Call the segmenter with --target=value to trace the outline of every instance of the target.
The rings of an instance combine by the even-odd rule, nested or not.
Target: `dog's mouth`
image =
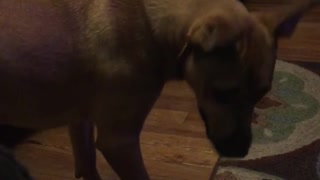
[[[222,157],[233,158],[242,158],[246,156],[248,154],[252,139],[250,131],[246,132],[248,131],[241,129],[236,130],[233,134],[228,137],[224,138],[220,140],[216,140],[215,138],[210,135],[210,130],[208,127],[208,119],[206,114],[203,110],[202,108],[198,107],[198,110],[202,120],[204,121],[206,130],[206,134],[208,138],[211,142],[214,147],[217,151]]]
[[[251,139],[246,137],[243,137],[236,136],[226,139],[222,140],[224,141],[214,143],[215,148],[219,154],[223,157],[234,158],[241,158],[245,157],[248,153],[251,145]]]

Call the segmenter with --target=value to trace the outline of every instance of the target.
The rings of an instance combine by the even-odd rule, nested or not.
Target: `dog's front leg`
[[[103,138],[100,137],[98,141],[98,148],[102,153],[110,165],[122,180],[149,180],[149,177],[145,167],[141,153],[139,141],[139,136],[137,135],[129,137],[124,135],[111,135],[114,139],[118,139],[116,142],[109,139]]]
[[[96,168],[96,157],[94,141],[94,123],[85,119],[84,119],[82,120],[81,120],[70,122],[69,127],[69,133],[72,145],[75,167],[75,177],[77,178],[81,178],[81,177],[85,180],[99,180],[101,179]]]
[[[140,93],[139,94],[129,95],[113,96],[110,102],[114,102],[103,107],[110,109],[105,116],[106,119],[100,119],[97,123],[98,135],[96,144],[98,149],[100,150],[110,165],[122,180],[148,180],[149,177],[145,167],[141,153],[139,136],[143,126],[144,121],[154,102],[158,95],[157,93],[151,95]]]

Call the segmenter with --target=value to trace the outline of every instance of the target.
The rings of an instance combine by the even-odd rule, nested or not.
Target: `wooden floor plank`
[[[213,151],[211,146],[206,139],[192,138],[174,135],[161,134],[155,133],[143,132],[141,140],[143,154],[147,168],[148,168],[153,179],[192,179],[198,177],[205,177],[209,176],[211,170],[217,160],[217,154]],[[60,128],[44,132],[33,137],[24,144],[20,146],[16,152],[18,159],[27,166],[33,176],[37,179],[50,179],[53,177],[61,179],[73,179],[73,174],[74,170],[70,144],[66,128]],[[115,179],[117,178],[98,151],[98,164],[101,174],[107,179]],[[188,175],[187,175],[183,172],[188,172]]]

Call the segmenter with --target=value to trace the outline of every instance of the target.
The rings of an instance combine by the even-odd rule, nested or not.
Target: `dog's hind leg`
[[[86,180],[99,180],[101,179],[97,170],[96,165],[96,154],[94,142],[94,123],[90,121],[86,120],[75,121],[70,123],[69,126],[69,133],[72,145],[75,165],[75,174],[76,178],[81,178],[81,177]]]

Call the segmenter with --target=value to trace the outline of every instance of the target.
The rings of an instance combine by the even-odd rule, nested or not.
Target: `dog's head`
[[[293,4],[278,12],[262,13],[250,13],[243,9],[241,13],[220,12],[216,12],[195,20],[188,31],[190,54],[186,57],[185,72],[185,77],[187,81],[196,94],[199,111],[205,123],[207,135],[218,151],[222,156],[231,157],[243,157],[247,154],[251,144],[251,120],[255,104],[271,89],[271,86],[276,58],[277,42],[279,38],[291,35],[301,15],[310,6],[306,3],[296,3],[296,1],[292,1]]]

